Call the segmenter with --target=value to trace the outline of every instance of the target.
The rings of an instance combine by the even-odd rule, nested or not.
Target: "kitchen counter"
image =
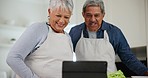
[[[148,78],[148,76],[131,76],[131,78]]]

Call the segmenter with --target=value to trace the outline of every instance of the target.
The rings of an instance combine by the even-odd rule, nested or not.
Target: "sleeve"
[[[79,29],[80,25],[79,27],[77,26],[78,27],[74,26],[73,29],[72,27],[69,33],[69,35],[70,35],[73,46],[73,50],[75,51],[76,45],[79,40],[81,36],[82,29],[80,27]]]
[[[116,51],[122,61],[128,68],[134,72],[139,75],[144,75],[144,72],[148,71],[148,67],[147,69],[146,66],[140,62],[132,52],[128,43],[126,39],[120,29],[118,33],[117,32],[118,37],[117,41],[118,43],[117,44]]]
[[[16,74],[20,76],[22,78],[38,78],[38,76],[32,71],[31,71],[29,67],[27,67],[25,63],[24,62],[24,61],[28,54],[32,51],[39,41],[40,37],[39,39],[39,33],[36,32],[40,31],[37,25],[35,24],[31,25],[33,26],[28,27],[25,31],[17,41],[11,49],[7,57],[7,60],[6,60],[8,64]]]

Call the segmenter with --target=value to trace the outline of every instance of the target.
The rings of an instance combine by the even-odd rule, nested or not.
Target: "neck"
[[[49,27],[50,26],[51,29],[56,33],[64,33],[64,30],[60,31],[57,31],[53,28],[52,27],[48,22],[46,23]]]

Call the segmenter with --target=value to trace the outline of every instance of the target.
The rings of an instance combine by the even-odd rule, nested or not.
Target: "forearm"
[[[118,54],[123,63],[131,70],[137,74],[138,75],[144,75],[144,72],[148,71],[148,69],[143,63],[142,65],[142,61],[141,63],[132,52],[130,49],[131,48],[125,48],[127,49],[123,49],[119,51],[118,50]]]
[[[35,73],[31,71],[29,67],[27,67],[23,60],[24,59],[18,58],[20,56],[14,55],[9,55],[7,59],[7,62],[10,67],[11,67],[14,72],[22,78],[38,78],[36,74]]]
[[[19,41],[12,47],[12,48],[9,53],[7,57],[7,60],[6,60],[8,64],[16,74],[20,76],[22,78],[36,78],[38,77],[34,74],[33,70],[32,72],[28,66],[27,67],[24,61],[26,57],[27,59],[27,56],[31,51],[33,47],[30,47],[33,45],[27,45],[27,41],[26,44],[23,44],[23,47]]]
[[[139,61],[134,55],[133,57],[130,58],[132,59],[130,59],[125,62],[125,64],[127,67],[138,75],[144,75],[145,72],[148,71],[148,67],[147,69],[146,66]]]

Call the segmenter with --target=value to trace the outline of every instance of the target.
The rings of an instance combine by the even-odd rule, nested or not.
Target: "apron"
[[[76,54],[76,59],[79,61],[107,61],[108,65],[107,63],[107,71],[108,73],[113,72],[117,70],[115,64],[115,53],[113,48],[110,42],[109,41],[108,35],[105,29],[104,34],[104,38],[97,39],[83,38],[83,30],[81,36],[81,37],[77,44],[75,52]]]
[[[73,52],[72,48],[71,43],[68,36],[65,34],[57,33],[49,31],[49,33],[46,40],[44,42],[37,50],[30,55],[29,55],[25,61],[25,64],[35,73],[40,77],[38,78],[62,78],[62,61],[68,60],[66,61],[72,61],[73,57]]]

